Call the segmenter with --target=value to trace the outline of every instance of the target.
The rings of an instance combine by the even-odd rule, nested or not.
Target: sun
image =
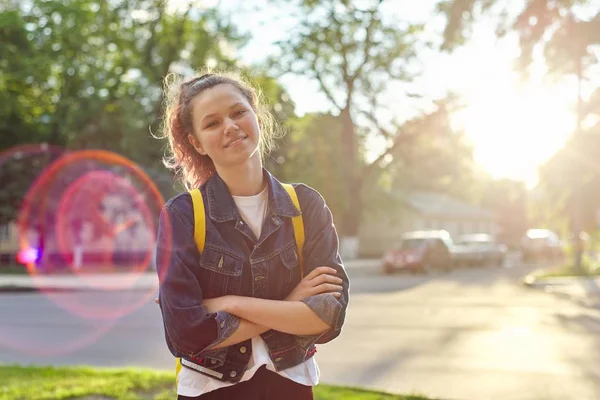
[[[537,182],[537,171],[540,166],[561,148],[576,126],[576,116],[574,112],[575,96],[575,89],[566,84],[547,84],[542,78],[535,81],[521,82],[516,74],[497,75],[497,78],[469,91],[466,95],[468,106],[457,114],[457,120],[474,145],[475,159],[486,171],[496,178],[504,177],[524,181],[531,187]]]

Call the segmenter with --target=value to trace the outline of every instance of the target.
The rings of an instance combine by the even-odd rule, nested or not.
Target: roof
[[[427,231],[417,231],[407,232],[402,235],[402,239],[419,239],[442,238],[450,238],[450,234],[444,230],[431,230]]]
[[[484,208],[444,194],[431,192],[412,192],[405,195],[399,195],[400,199],[411,208],[422,214],[430,216],[438,216],[460,218],[485,219],[491,219],[495,217],[490,210]]]

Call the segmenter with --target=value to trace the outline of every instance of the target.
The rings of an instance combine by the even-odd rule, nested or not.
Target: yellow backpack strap
[[[201,255],[204,248],[205,243],[206,231],[206,222],[204,204],[203,200],[202,195],[199,189],[195,189],[189,192],[192,199],[194,215],[194,239],[198,250]]]
[[[202,254],[205,245],[206,229],[206,221],[204,204],[202,195],[199,189],[194,189],[189,192],[192,199],[194,218],[194,240],[200,254]],[[180,358],[176,358],[176,379],[178,382],[178,376],[182,368]]]
[[[303,219],[301,214],[295,217],[292,217],[292,221],[295,239],[298,250],[299,263],[300,267],[301,276],[303,279],[304,275],[303,250],[305,239],[305,233]],[[285,189],[289,195],[297,210],[301,212],[300,204],[294,187],[290,184],[282,184]]]

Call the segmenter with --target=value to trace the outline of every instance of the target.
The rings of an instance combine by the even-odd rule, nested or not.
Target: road
[[[509,399],[513,400],[600,399],[600,310],[581,306],[564,299],[522,287],[517,282],[531,267],[513,266],[508,268],[464,269],[432,276],[384,276],[351,270],[352,291],[351,304],[343,334],[330,344],[319,346],[317,355],[323,382],[372,388],[401,393],[413,392],[444,399]],[[138,291],[128,292],[91,292],[0,295],[0,361],[7,363],[68,365],[85,364],[100,366],[138,366],[170,369],[174,361],[165,348],[159,311],[152,301],[153,293]]]

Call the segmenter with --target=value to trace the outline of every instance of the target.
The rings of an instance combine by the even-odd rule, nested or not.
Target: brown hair
[[[215,173],[215,167],[213,161],[206,155],[200,155],[188,140],[188,135],[193,133],[193,124],[191,103],[194,98],[204,91],[220,84],[230,84],[239,90],[244,96],[258,117],[261,134],[260,147],[261,155],[265,155],[275,147],[275,141],[282,136],[279,125],[267,106],[261,91],[239,75],[231,73],[222,73],[211,72],[203,74],[198,74],[192,78],[185,79],[174,73],[169,74],[165,79],[166,102],[161,138],[168,138],[168,147],[163,160],[164,165],[175,172],[176,176],[188,190],[198,187]]]

